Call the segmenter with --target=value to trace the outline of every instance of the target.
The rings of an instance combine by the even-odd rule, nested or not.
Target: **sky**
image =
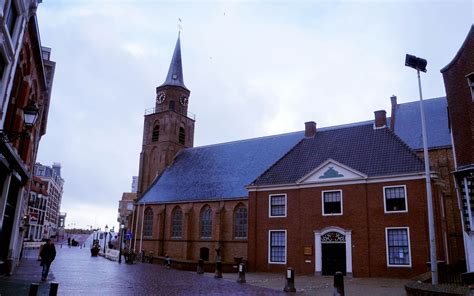
[[[56,62],[56,67],[46,135],[41,139],[37,161],[49,166],[58,161],[62,166],[62,176],[65,180],[61,211],[67,212],[66,227],[91,227],[117,226],[118,204],[123,192],[130,192],[132,177],[137,175],[143,134],[144,110],[155,106],[155,87],[164,82],[177,38],[180,22],[184,82],[190,91],[189,110],[196,115],[194,145],[199,146],[303,130],[305,121],[316,121],[318,128],[373,119],[374,111],[384,109],[390,116],[390,95],[397,95],[399,104],[419,99],[416,71],[404,66],[406,52],[428,60],[427,73],[421,73],[424,99],[446,96],[440,70],[454,58],[474,21],[474,4],[471,0],[430,1],[246,1],[58,0],[47,0],[39,5],[37,12],[42,45],[52,48],[51,59]]]

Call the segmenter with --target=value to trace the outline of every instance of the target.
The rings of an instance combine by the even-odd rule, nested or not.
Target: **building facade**
[[[399,104],[393,96],[391,118],[386,118],[386,111],[376,111],[375,119],[347,125],[319,128],[312,122],[306,123],[304,131],[199,147],[192,146],[194,123],[180,111],[165,103],[170,93],[175,100],[183,95],[188,103],[189,93],[182,80],[181,50],[179,38],[165,84],[157,89],[157,102],[152,114],[146,112],[140,166],[139,187],[131,222],[132,240],[129,245],[135,252],[152,252],[156,256],[170,255],[175,262],[189,263],[201,259],[212,262],[218,258],[225,263],[234,263],[238,258],[248,259],[251,270],[280,271],[291,265],[299,273],[331,274],[334,270],[327,270],[328,260],[341,265],[343,272],[357,276],[395,276],[408,277],[428,270],[425,264],[429,259],[428,249],[426,197],[422,153],[420,110],[418,102]],[[424,101],[427,120],[428,142],[432,172],[439,260],[455,263],[464,257],[460,227],[456,225],[457,206],[453,181],[449,172],[454,167],[446,98],[437,98]],[[285,185],[253,182],[273,173],[276,166],[296,149],[308,141],[308,134],[315,133],[314,138],[342,134],[349,131],[347,135],[336,140],[354,139],[339,145],[329,141],[325,147],[302,149],[300,155],[309,158],[320,154],[323,148],[335,153],[320,161],[319,165],[327,161],[325,169],[331,175],[330,165],[351,178],[313,180],[304,185],[295,181]],[[339,207],[341,214],[324,213],[324,199],[327,192],[330,207]],[[369,150],[357,151],[372,132],[383,139],[375,137]],[[351,160],[366,159],[376,173],[364,167],[351,165]],[[157,121],[161,113],[169,112],[165,121]],[[343,157],[337,153],[340,145],[347,150]],[[289,162],[288,169],[298,168],[297,162]],[[272,207],[281,212],[275,218],[271,213]],[[280,258],[269,260],[273,249]],[[285,176],[287,172],[276,172],[275,176]],[[173,73],[178,80],[171,84]],[[343,265],[337,258],[346,258]],[[403,205],[403,210],[392,209]],[[404,244],[397,250],[399,242]],[[297,161],[306,162],[304,157]]]
[[[469,272],[474,272],[474,157],[474,45],[474,26],[471,26],[470,30],[464,42],[456,55],[450,63],[441,70],[443,77],[447,96],[450,119],[451,131],[455,161],[454,178],[456,185],[460,208],[460,218],[466,256],[467,268]]]
[[[374,276],[379,277],[410,277],[427,271],[426,263],[429,258],[428,247],[429,242],[428,231],[425,180],[422,161],[387,127],[384,115],[379,121],[376,112],[375,124],[356,124],[340,129],[317,131],[315,125],[307,130],[305,138],[249,186],[249,269],[270,272],[282,272],[292,266],[297,273],[331,275],[337,271],[360,277]],[[445,261],[439,219],[437,219],[438,249],[438,258]],[[436,217],[439,217],[439,200],[435,199]],[[436,196],[438,186],[432,186]]]
[[[36,162],[35,166],[34,175],[46,184],[47,196],[47,200],[45,214],[43,237],[48,238],[56,237],[59,233],[60,227],[60,210],[63,192],[64,180],[61,176],[61,166],[59,163],[55,163],[51,166],[46,166]]]
[[[30,197],[28,203],[28,214],[29,222],[28,229],[26,237],[28,241],[39,241],[43,240],[46,230],[44,226],[45,225],[46,209],[48,198],[47,183],[38,178],[39,177],[34,176],[31,182],[30,191]]]
[[[438,188],[438,196],[434,197],[440,199],[440,206],[443,207],[442,211],[444,215],[440,217],[443,230],[443,235],[442,239],[446,252],[445,256],[447,264],[455,264],[462,263],[465,259],[462,229],[460,222],[459,202],[458,202],[454,180],[451,174],[455,168],[450,128],[448,116],[448,102],[445,97],[423,100],[426,117],[428,147],[430,163],[430,168],[438,175],[434,181]],[[421,134],[421,118],[419,102],[414,102],[398,104],[396,96],[391,96],[391,107],[390,128],[418,155],[420,159],[423,159],[423,146]]]
[[[2,2],[0,34],[3,34],[0,43],[2,76],[0,95],[0,112],[1,116],[0,127],[0,257],[0,273],[11,274],[20,257],[23,239],[28,228],[28,210],[29,190],[40,139],[45,133],[55,63],[50,60],[50,50],[42,47],[39,35],[37,18],[35,12],[39,1],[30,1],[12,0]]]

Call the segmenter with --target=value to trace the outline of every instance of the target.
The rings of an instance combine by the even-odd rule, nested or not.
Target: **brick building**
[[[474,272],[474,154],[474,26],[471,26],[470,30],[464,42],[456,55],[450,63],[441,70],[443,76],[447,97],[454,153],[455,157],[454,179],[456,183],[461,212],[460,216],[466,256],[467,266],[468,271]]]
[[[249,267],[254,270],[275,272],[282,271],[291,266],[299,273],[331,275],[338,271],[357,276],[412,276],[427,271],[426,261],[429,256],[427,247],[429,243],[428,233],[425,182],[423,164],[416,154],[387,127],[384,111],[377,111],[375,123],[360,123],[342,128],[317,131],[315,122],[307,123],[305,138],[249,186],[249,242],[248,249]],[[438,258],[444,259],[443,247],[438,238]],[[437,238],[441,237],[439,222]],[[432,186],[435,193],[438,186]]]
[[[51,166],[47,166],[36,162],[34,171],[34,175],[46,184],[47,196],[47,200],[45,212],[45,217],[43,235],[44,238],[56,237],[59,233],[60,210],[63,192],[64,180],[61,176],[61,166],[59,163],[55,163]]]
[[[42,1],[13,0],[1,1],[0,19],[1,21],[0,32],[1,37],[0,48],[1,55],[0,62],[1,91],[0,118],[0,273],[11,274],[20,257],[23,239],[26,234],[28,222],[28,204],[30,183],[41,137],[46,133],[46,127],[55,63],[50,60],[50,49],[42,47],[40,39],[36,14],[37,5]],[[31,117],[37,120],[30,121]]]
[[[288,260],[301,273],[325,272],[322,267],[321,253],[322,243],[316,244],[315,230],[320,240],[345,239],[353,238],[358,247],[347,256],[345,271],[360,276],[408,276],[427,270],[424,264],[429,259],[426,229],[426,198],[422,163],[419,153],[422,149],[419,103],[398,104],[396,97],[392,97],[392,118],[386,118],[386,112],[378,110],[376,120],[318,129],[316,138],[325,134],[336,134],[363,129],[365,133],[380,135],[382,140],[374,140],[372,149],[380,149],[379,156],[373,166],[375,170],[385,170],[383,175],[371,173],[333,155],[324,160],[341,171],[351,175],[353,179],[305,188],[288,209],[293,217],[276,229],[267,227],[281,218],[268,218],[268,201],[271,190],[265,187],[273,184],[253,184],[248,191],[246,187],[263,174],[271,172],[280,159],[284,159],[307,140],[304,135],[317,129],[310,123],[304,131],[193,148],[194,117],[187,109],[190,92],[184,85],[182,70],[180,41],[179,37],[165,83],[157,88],[156,108],[145,111],[143,146],[140,161],[139,187],[131,222],[133,236],[131,247],[137,252],[153,252],[155,256],[170,255],[175,261],[194,262],[200,258],[213,262],[215,258],[215,249],[219,248],[222,261],[229,264],[239,257],[249,260],[250,267],[259,270],[277,271],[284,268],[284,264],[267,264],[269,231],[291,229],[292,234],[300,222],[296,212],[312,209],[315,220],[301,225],[312,230],[295,240],[288,230]],[[452,162],[446,98],[425,99],[428,135],[433,174],[437,174],[433,188],[437,217],[439,259],[456,261],[463,256],[462,248],[458,251],[460,228],[449,224],[456,220],[456,206],[449,174]],[[342,217],[321,215],[321,197],[323,189],[340,192],[344,201]],[[404,196],[406,212],[384,213],[384,193]],[[408,244],[408,254],[405,247],[402,255],[387,258],[386,236],[399,237]],[[405,171],[394,171],[395,167],[385,165],[383,156],[408,162]],[[286,196],[293,199],[299,185],[292,184],[291,192],[285,192]],[[258,215],[263,211],[267,216],[257,216],[256,197],[266,204],[259,204]],[[402,260],[402,267],[393,265],[389,260]],[[364,265],[359,260],[364,257],[373,261]],[[358,212],[363,212],[367,219],[360,222]],[[361,158],[357,153],[349,153],[353,159]],[[360,229],[352,228],[351,223],[360,224]],[[358,137],[355,141],[357,147],[363,144]],[[341,222],[338,224],[326,224],[328,220]],[[331,142],[327,148],[337,151]],[[317,203],[308,202],[317,195]],[[277,202],[287,200],[280,195]],[[369,217],[378,224],[367,222]],[[352,204],[351,193],[357,201]],[[311,148],[304,155],[312,155]],[[348,256],[357,257],[352,262]],[[370,194],[371,200],[364,200]],[[378,127],[373,129],[375,121]]]
[[[44,238],[45,228],[45,221],[48,198],[47,183],[34,175],[30,188],[30,195],[28,203],[28,207],[29,223],[26,238],[31,241],[40,241]]]

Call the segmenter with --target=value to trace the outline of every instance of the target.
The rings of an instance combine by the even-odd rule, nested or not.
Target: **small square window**
[[[342,215],[342,193],[341,189],[336,191],[323,191],[323,215]]]
[[[393,212],[407,212],[406,189],[404,185],[402,186],[398,186],[384,187],[384,197],[385,211],[386,213]]]
[[[286,217],[286,198],[287,198],[286,194],[278,194],[276,195],[270,195],[269,200],[269,216],[272,217]]]

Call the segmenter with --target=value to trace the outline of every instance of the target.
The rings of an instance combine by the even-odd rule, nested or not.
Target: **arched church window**
[[[245,206],[241,204],[236,209],[234,213],[234,237],[242,239],[243,238],[247,238],[247,224],[248,226],[247,217],[247,210]]]
[[[205,206],[202,210],[200,216],[200,234],[202,238],[211,238],[212,236],[212,211],[210,207],[209,206]]]
[[[183,237],[182,236],[182,230],[183,218],[183,214],[182,210],[178,207],[176,207],[173,212],[172,217],[172,237],[177,238]]]
[[[146,208],[144,212],[143,229],[143,236],[152,236],[153,226],[153,211],[150,207]]]
[[[160,132],[160,125],[158,124],[153,128],[152,135],[152,142],[155,142],[159,140]]]
[[[184,127],[180,127],[179,130],[179,143],[184,145],[185,143],[185,131]]]

